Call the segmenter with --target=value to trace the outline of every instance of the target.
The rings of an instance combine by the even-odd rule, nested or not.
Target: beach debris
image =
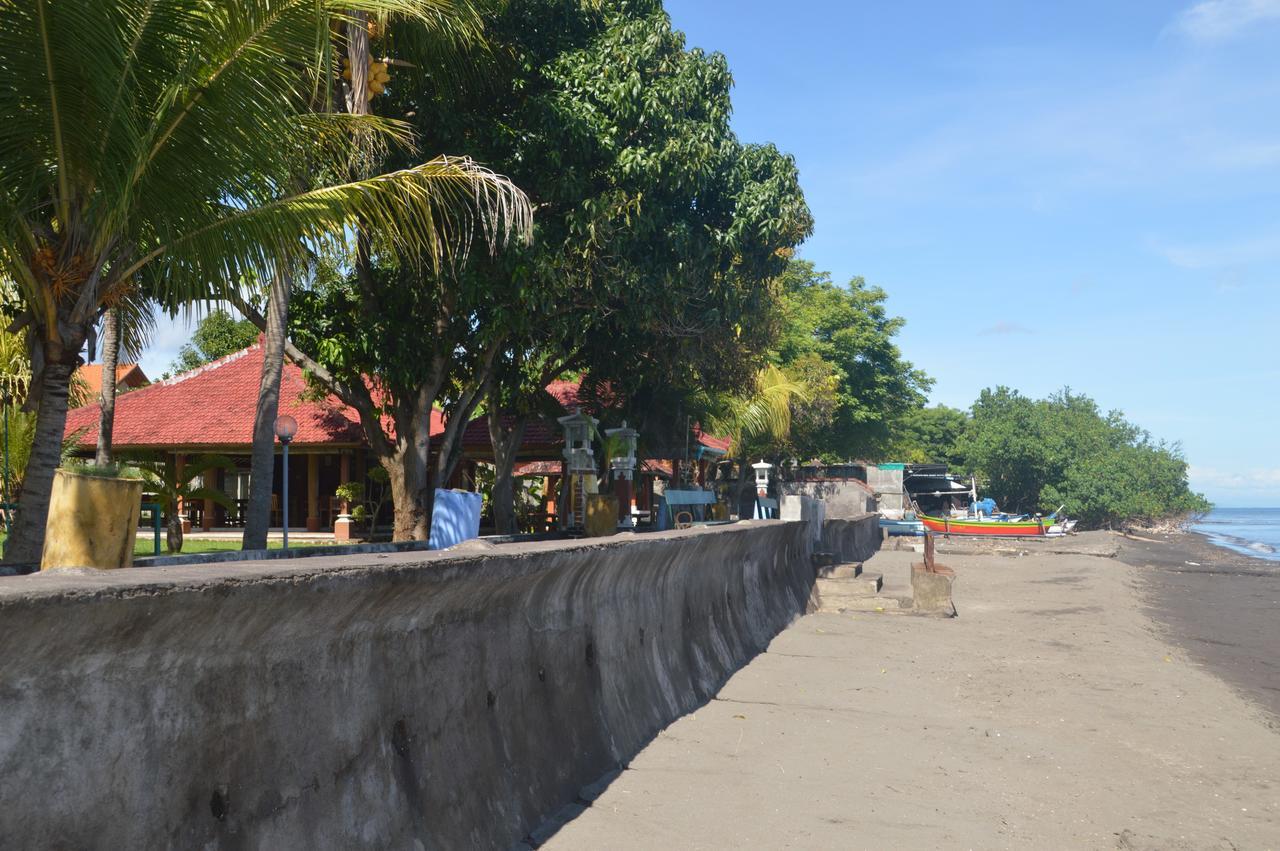
[[[735,714],[733,717],[736,719],[746,720],[747,715],[743,714]]]
[[[1186,561],[1185,564],[1191,566],[1201,566],[1201,564],[1196,562],[1190,561]]]

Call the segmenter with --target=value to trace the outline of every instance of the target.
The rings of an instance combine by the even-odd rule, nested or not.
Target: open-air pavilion
[[[112,447],[121,458],[145,456],[176,465],[181,472],[200,455],[221,455],[234,462],[234,470],[211,469],[204,484],[225,493],[232,504],[228,509],[210,500],[180,506],[186,529],[197,532],[228,532],[243,527],[248,500],[252,434],[264,353],[260,343],[194,370],[120,395],[116,401]],[[367,492],[381,487],[367,475],[374,464],[356,411],[332,396],[318,398],[299,367],[286,361],[282,373],[278,414],[292,416],[299,426],[290,446],[288,518],[291,532],[331,533],[344,506],[335,493],[346,482],[363,482]],[[541,511],[548,519],[540,528],[554,528],[563,473],[563,434],[552,418],[535,418],[529,422],[516,455],[515,476],[542,479]],[[469,422],[462,439],[463,458],[449,485],[474,490],[478,463],[492,463],[494,455],[485,417]],[[98,437],[99,405],[93,404],[69,411],[65,435],[82,455],[92,454]],[[646,460],[636,476],[635,509],[643,516],[651,510],[655,482],[672,479],[672,461]],[[692,478],[701,484],[712,463],[723,455],[728,443],[695,430],[690,454]],[[278,530],[284,519],[282,455],[277,444],[270,525]],[[577,383],[560,381],[548,385],[548,391],[567,411],[577,403]],[[435,410],[430,426],[433,440],[444,433],[443,417]],[[389,501],[381,520],[390,522]]]

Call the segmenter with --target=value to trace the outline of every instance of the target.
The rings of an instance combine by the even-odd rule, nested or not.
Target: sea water
[[[1280,508],[1237,508],[1233,509],[1215,509],[1199,522],[1191,526],[1192,530],[1206,535],[1215,544],[1242,554],[1270,560],[1280,561]]]

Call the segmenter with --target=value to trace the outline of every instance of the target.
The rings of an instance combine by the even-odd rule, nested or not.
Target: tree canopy
[[[781,326],[773,354],[775,362],[809,387],[808,401],[798,405],[792,431],[792,451],[801,459],[820,458],[831,461],[882,455],[891,444],[896,424],[908,413],[922,406],[932,380],[903,357],[894,340],[905,321],[889,315],[885,308],[886,293],[858,276],[842,287],[808,261],[793,260],[781,277]]]
[[[259,329],[249,320],[234,318],[227,310],[215,309],[198,321],[190,342],[183,345],[170,368],[175,373],[189,371],[245,348],[254,343],[259,335]]]
[[[731,79],[723,56],[689,49],[656,0],[510,0],[485,17],[489,57],[475,83],[460,87],[433,75],[397,69],[397,82],[375,108],[413,123],[424,145],[437,150],[465,150],[520,185],[536,209],[533,241],[495,255],[479,244],[434,274],[405,253],[374,248],[368,269],[322,282],[296,298],[291,328],[300,348],[313,354],[317,370],[352,388],[370,376],[400,436],[422,418],[424,402],[442,407],[448,427],[438,444],[437,482],[447,478],[462,428],[484,399],[517,413],[529,410],[546,380],[566,372],[589,374],[588,389],[608,386],[615,397],[640,398],[642,383],[695,387],[745,386],[755,378],[773,324],[774,278],[812,226],[793,160],[772,146],[742,144],[729,129]],[[364,417],[374,449],[389,442],[382,417]],[[384,463],[401,464],[387,451]]]
[[[1034,400],[1006,387],[984,390],[973,406],[969,422],[954,448],[966,470],[978,474],[985,491],[1006,509],[1017,511],[1052,510],[1064,504],[1068,514],[1093,527],[1126,521],[1153,522],[1209,510],[1211,504],[1188,487],[1187,464],[1178,445],[1157,441],[1148,433],[1126,420],[1118,410],[1104,414],[1091,398],[1065,389],[1043,400]]]

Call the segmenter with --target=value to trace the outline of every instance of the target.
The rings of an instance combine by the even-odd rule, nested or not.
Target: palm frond
[[[317,110],[316,93],[332,91],[340,73],[331,26],[360,14],[382,19],[410,19],[460,40],[479,37],[483,5],[473,0],[140,0],[66,0],[25,3],[0,0],[0,71],[12,84],[0,89],[0,273],[11,278],[46,333],[69,303],[72,323],[92,322],[109,292],[156,263],[166,290],[158,294],[169,308],[216,295],[241,277],[293,262],[319,245],[341,243],[359,220],[396,248],[438,261],[465,250],[473,233],[483,233],[493,246],[530,235],[530,204],[509,181],[465,159],[446,157],[394,174],[351,183],[342,179],[371,138],[381,145],[410,146],[408,126],[382,118]]]

